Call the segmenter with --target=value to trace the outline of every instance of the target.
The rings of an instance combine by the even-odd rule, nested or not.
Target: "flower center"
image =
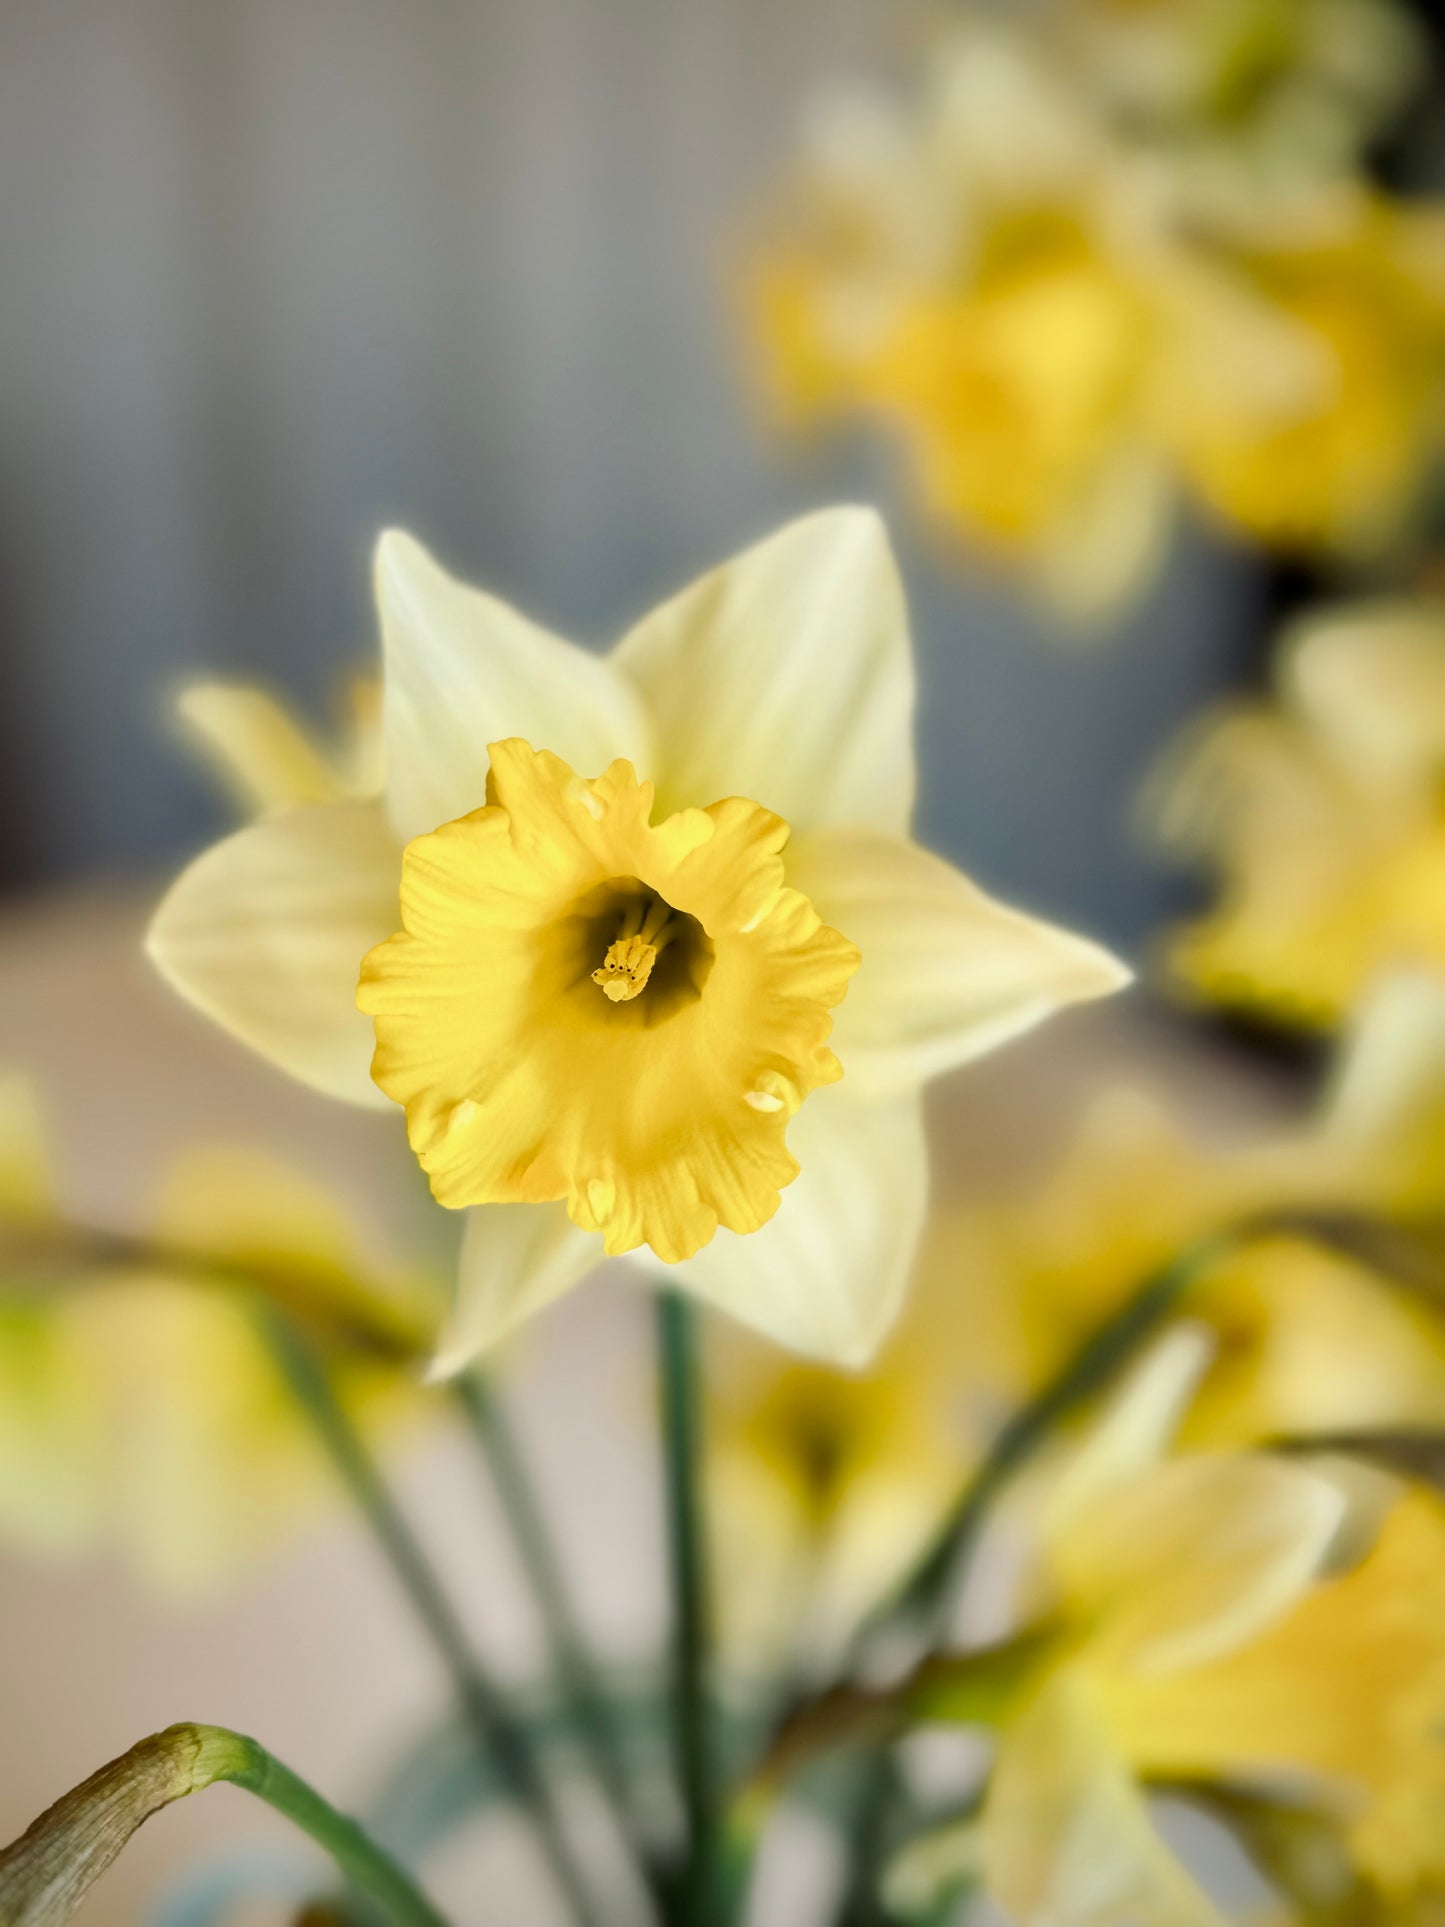
[[[623,913],[617,938],[610,944],[601,967],[593,970],[590,976],[612,1003],[629,1002],[645,990],[661,951],[678,935],[682,924],[662,898],[630,898]]]

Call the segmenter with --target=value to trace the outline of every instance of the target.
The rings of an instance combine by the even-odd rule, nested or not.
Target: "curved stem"
[[[341,1813],[255,1741],[224,1728],[184,1722],[143,1740],[62,1797],[0,1856],[0,1918],[10,1927],[60,1927],[142,1824],[161,1808],[223,1780],[247,1789],[284,1815],[330,1854],[351,1884],[377,1903],[396,1927],[446,1927],[445,1921],[401,1866],[379,1847],[354,1820]]]
[[[367,1521],[452,1678],[462,1706],[483,1753],[532,1820],[552,1871],[579,1921],[591,1923],[598,1919],[587,1881],[560,1826],[525,1730],[516,1720],[503,1694],[484,1670],[421,1547],[384,1484],[365,1446],[336,1397],[322,1362],[284,1315],[266,1303],[256,1304],[256,1316],[298,1404],[305,1411]]]
[[[657,1326],[661,1388],[670,1571],[674,1605],[674,1744],[677,1774],[687,1816],[689,1851],[685,1897],[680,1918],[688,1927],[706,1927],[714,1914],[717,1841],[712,1737],[707,1685],[707,1591],[701,1493],[701,1416],[692,1307],[677,1292],[663,1291],[657,1298]]]

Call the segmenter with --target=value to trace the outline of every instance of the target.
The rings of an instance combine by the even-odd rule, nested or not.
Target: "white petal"
[[[950,865],[904,838],[867,829],[834,829],[793,841],[787,852],[788,880],[810,898],[824,919],[860,947],[862,963],[836,1016],[832,1040],[853,1092],[898,1090],[983,1054],[1025,1032],[1066,1005],[1110,994],[1129,982],[1131,974],[1115,957],[1089,941],[1005,906],[986,896]]]
[[[1071,1534],[1052,1548],[1059,1577],[1070,1600],[1099,1621],[1090,1656],[1099,1667],[1156,1673],[1198,1666],[1240,1647],[1283,1616],[1315,1577],[1342,1521],[1346,1502],[1340,1489],[1303,1468],[1283,1461],[1240,1454],[1176,1459],[1079,1516]]]
[[[1201,1323],[1179,1323],[1157,1340],[1131,1369],[1064,1468],[1049,1497],[1043,1520],[1046,1534],[1065,1533],[1097,1503],[1149,1473],[1162,1460],[1218,1347],[1214,1333]]]
[[[612,660],[640,686],[650,710],[658,763],[651,771],[666,809],[743,794],[785,817],[797,834],[826,823],[868,822],[902,833],[910,819],[915,787],[912,723],[915,681],[903,594],[885,530],[873,511],[846,507],[802,518],[705,576],[646,617],[621,642]]]
[[[147,935],[147,951],[164,976],[184,997],[249,1046],[305,1083],[347,1100],[385,1108],[388,1101],[371,1082],[372,1026],[354,1005],[361,958],[397,928],[400,853],[379,803],[325,803],[299,808],[251,825],[209,848],[182,873],[161,903]]]
[[[485,1205],[468,1211],[461,1252],[455,1305],[440,1338],[429,1376],[435,1380],[455,1375],[530,1316],[546,1307],[582,1280],[604,1257],[601,1238],[572,1224],[562,1203]]]
[[[697,1256],[664,1272],[667,1279],[790,1349],[827,1363],[858,1370],[869,1362],[897,1315],[907,1290],[926,1211],[928,1155],[921,1108],[916,1095],[872,1105],[852,1104],[837,1085],[812,1093],[789,1127],[789,1142],[802,1170],[783,1191],[778,1212],[760,1231],[742,1237],[722,1229]]]
[[[1004,1736],[987,1792],[982,1821],[986,1886],[1021,1927],[1204,1927],[1223,1927],[1223,1918],[1166,1847],[1153,1826],[1141,1792],[1115,1751],[1084,1681],[1067,1672],[1049,1683]]]
[[[340,798],[344,788],[334,771],[285,709],[264,691],[252,687],[203,682],[185,689],[177,700],[177,713],[237,804],[247,815],[265,814],[303,804]]]
[[[649,773],[644,712],[633,689],[608,661],[547,632],[501,601],[451,578],[417,541],[394,530],[381,536],[375,559],[375,583],[385,651],[385,751],[392,821],[404,842],[483,805],[489,743],[516,736],[560,756],[585,776],[597,775],[619,756],[629,757],[644,777]]]

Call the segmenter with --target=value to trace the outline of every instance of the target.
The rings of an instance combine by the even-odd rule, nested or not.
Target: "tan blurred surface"
[[[141,1596],[112,1559],[44,1570],[0,1553],[0,1840],[11,1837],[62,1791],[146,1732],[186,1717],[248,1730],[342,1804],[364,1800],[394,1748],[416,1734],[445,1701],[437,1670],[364,1535],[339,1507],[224,1603],[179,1614]],[[136,892],[90,890],[33,904],[0,923],[0,1064],[35,1074],[54,1138],[66,1205],[105,1224],[137,1224],[167,1153],[198,1138],[258,1141],[336,1187],[381,1233],[415,1204],[415,1180],[397,1119],[353,1112],[295,1086],[234,1046],[152,979],[138,949],[145,900]],[[535,1327],[510,1367],[522,1429],[598,1645],[621,1659],[654,1650],[664,1628],[657,1495],[648,1433],[650,1386],[644,1301],[616,1267]],[[1189,1111],[1225,1132],[1278,1115],[1286,1099],[1274,1079],[1134,1002],[1067,1016],[1042,1035],[940,1085],[933,1106],[941,1193],[985,1191],[999,1174],[1059,1150],[1085,1093],[1109,1077],[1188,1094]],[[509,1674],[524,1672],[536,1652],[525,1601],[479,1470],[464,1443],[442,1429],[413,1448],[398,1471],[405,1500],[489,1656]],[[153,1820],[81,1910],[93,1927],[146,1920],[158,1895],[211,1849],[295,1852],[289,1830],[248,1797],[221,1788]],[[430,1885],[458,1921],[547,1921],[524,1843],[503,1824],[465,1853],[442,1857]]]

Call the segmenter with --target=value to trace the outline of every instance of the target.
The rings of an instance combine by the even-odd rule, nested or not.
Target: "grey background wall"
[[[200,842],[220,819],[162,723],[164,691],[180,675],[207,668],[268,679],[320,715],[335,683],[372,645],[366,556],[378,525],[408,522],[450,560],[568,632],[603,643],[645,603],[794,509],[848,494],[898,508],[886,476],[859,448],[782,462],[751,419],[720,285],[725,235],[783,155],[801,98],[816,79],[886,59],[898,15],[872,0],[93,0],[3,0],[0,30],[0,887],[16,889],[103,870],[157,869]],[[923,656],[924,833],[995,885],[1127,942],[1157,914],[1163,881],[1142,865],[1125,823],[1129,795],[1160,736],[1238,665],[1258,627],[1259,570],[1190,533],[1166,580],[1105,647],[1059,646],[1011,597],[917,547],[896,514]]]

